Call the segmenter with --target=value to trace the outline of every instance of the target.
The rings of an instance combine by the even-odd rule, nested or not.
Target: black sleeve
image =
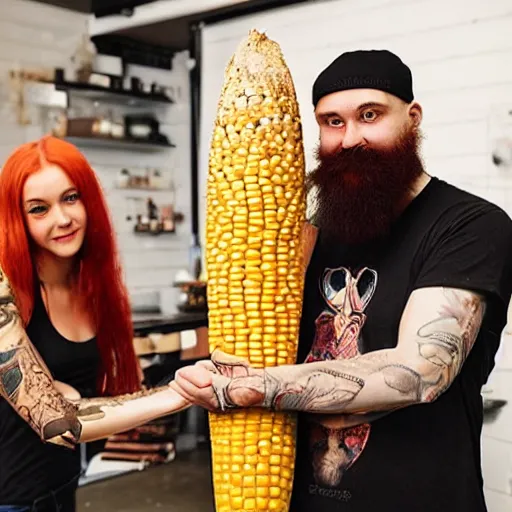
[[[454,214],[446,214],[447,218],[444,222],[445,228],[437,231],[428,244],[422,266],[414,287],[418,288],[438,286],[464,289],[482,294],[488,299],[499,299],[502,306],[508,306],[512,292],[512,221],[504,211],[493,205],[487,204],[467,207]]]

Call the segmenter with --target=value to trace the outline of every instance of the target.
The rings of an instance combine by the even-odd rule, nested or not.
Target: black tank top
[[[0,504],[27,504],[72,480],[80,471],[80,451],[78,445],[74,450],[49,443],[43,443],[38,436],[4,399],[0,397]],[[71,342],[59,334],[50,321],[41,297],[39,286],[37,286],[33,313],[27,329],[27,334],[47,365],[55,379],[70,385],[77,389],[83,397],[91,397],[96,395],[96,381],[99,364],[99,355],[95,338],[81,343]]]

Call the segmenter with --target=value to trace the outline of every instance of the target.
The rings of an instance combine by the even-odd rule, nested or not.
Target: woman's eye
[[[76,202],[79,198],[80,197],[78,193],[72,193],[64,198],[65,201],[71,203],[72,203]]]
[[[45,213],[47,210],[48,209],[44,206],[35,206],[30,209],[28,213],[31,214],[37,215]]]

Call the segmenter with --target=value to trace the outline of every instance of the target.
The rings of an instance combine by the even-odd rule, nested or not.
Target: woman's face
[[[87,222],[87,215],[79,193],[74,184],[61,167],[53,165],[48,165],[29,177],[25,183],[23,191],[23,206],[26,223],[30,236],[40,250],[47,252],[61,258],[72,258],[79,252],[84,240]]]

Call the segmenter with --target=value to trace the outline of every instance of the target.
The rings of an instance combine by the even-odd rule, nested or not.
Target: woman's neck
[[[76,278],[77,272],[77,265],[76,260],[70,258],[63,259],[47,253],[41,253],[36,256],[36,266],[38,278],[43,285],[48,288],[68,288],[72,286]]]

